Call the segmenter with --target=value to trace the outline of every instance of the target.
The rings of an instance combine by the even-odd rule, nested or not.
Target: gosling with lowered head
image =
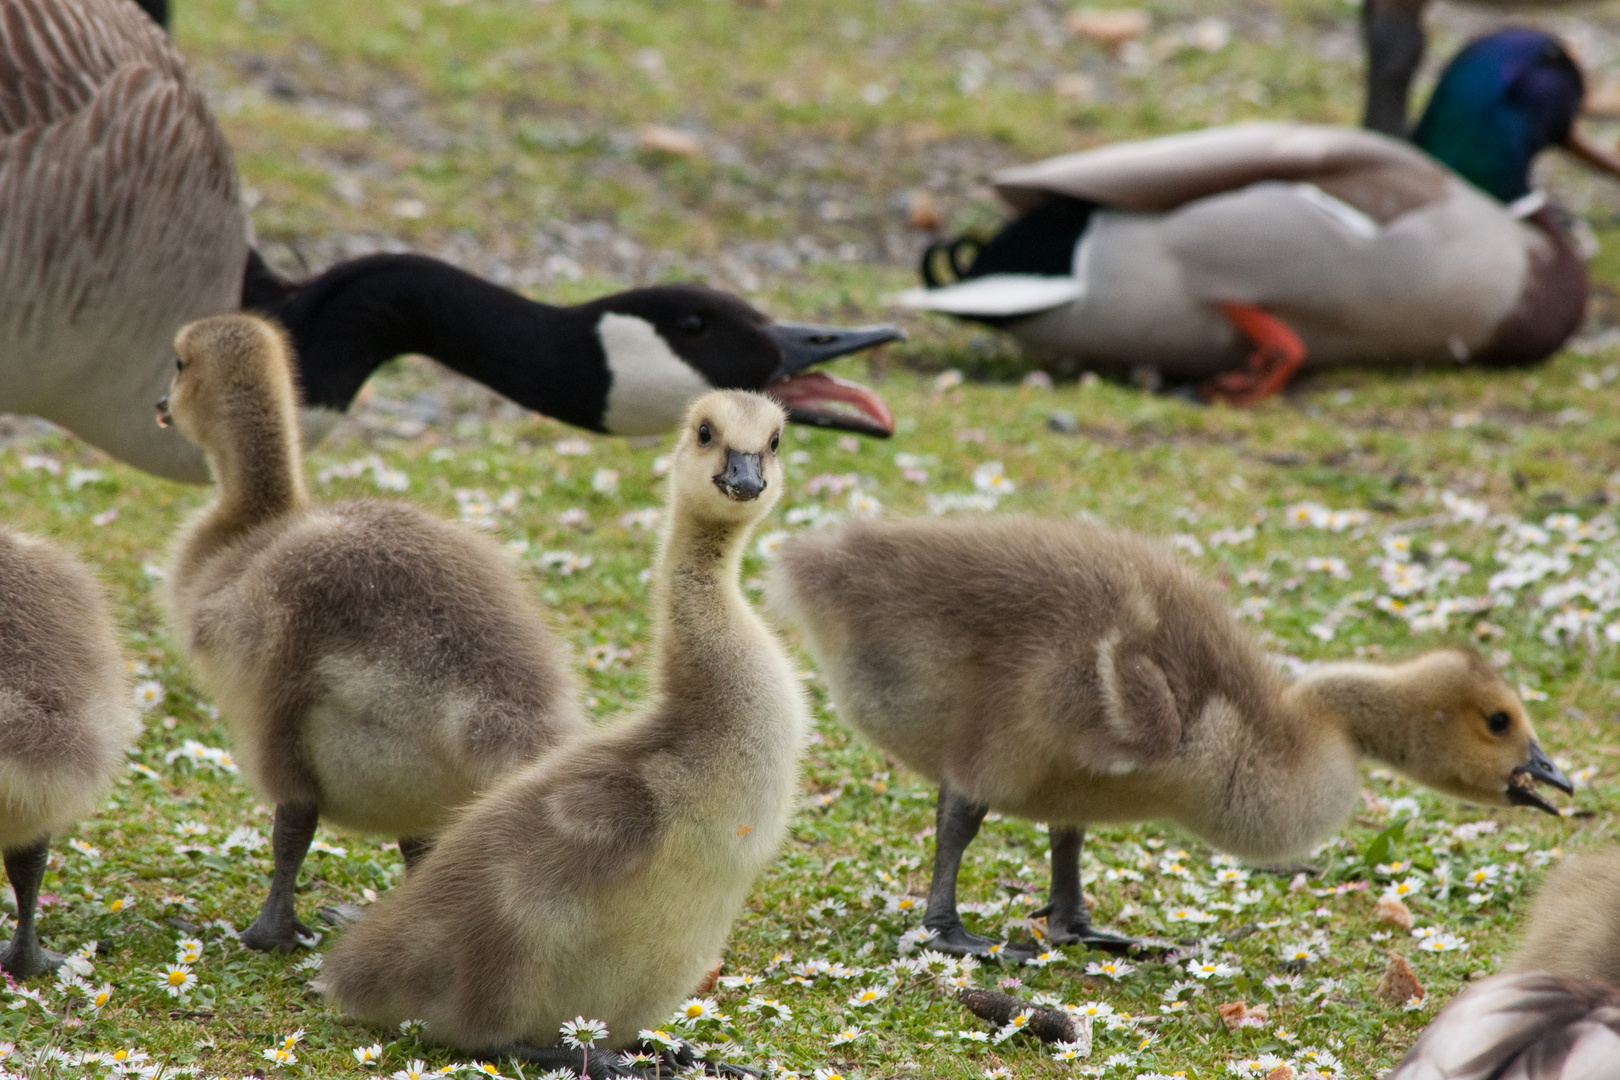
[[[273,835],[274,872],[269,897],[241,941],[255,949],[290,951],[314,939],[292,903],[297,874],[320,817],[352,830],[398,836],[408,867],[456,809],[504,774],[585,726],[567,659],[514,567],[493,542],[401,501],[368,499],[317,504],[306,492],[289,346],[274,324],[239,313],[193,321],[177,335],[178,371],[158,413],[204,449],[218,482],[218,497],[178,537],[169,575],[169,620],[227,721],[246,774],[276,805]]]
[[[633,715],[578,736],[503,782],[459,816],[405,884],[379,902],[325,957],[318,985],[343,1011],[381,1025],[421,1018],[428,1038],[479,1054],[513,1056],[551,1068],[580,1069],[581,1054],[557,1046],[560,1025],[578,1015],[604,1021],[612,1048],[634,1044],[641,1029],[658,1026],[708,970],[758,873],[774,858],[793,810],[807,708],[789,657],[743,596],[737,581],[746,538],[781,493],[783,471],[776,455],[785,413],[757,393],[714,392],[695,401],[681,430],[670,473],[667,518],[654,576],[656,660],[648,704]],[[613,1055],[591,1054],[593,1069]]]
[[[1225,851],[1261,861],[1298,855],[1340,825],[1353,809],[1360,785],[1356,761],[1371,756],[1444,793],[1483,804],[1525,802],[1551,809],[1531,788],[1536,778],[1570,790],[1569,782],[1540,749],[1520,699],[1496,671],[1471,651],[1441,650],[1398,665],[1329,663],[1288,684],[1230,612],[1219,593],[1161,545],[1100,525],[1006,516],[970,521],[858,522],[793,538],[781,548],[766,589],[771,602],[802,626],[844,720],[940,787],[934,873],[925,920],[940,951],[991,953],[993,943],[964,931],[954,894],[962,854],[990,808],[1051,823],[1052,889],[1046,915],[1050,941],[1120,949],[1131,940],[1093,927],[1082,897],[1077,862],[1087,823],[1169,818]]]

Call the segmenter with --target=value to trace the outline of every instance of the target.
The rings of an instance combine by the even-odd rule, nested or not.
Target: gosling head
[[[1412,721],[1426,727],[1415,741],[1416,752],[1407,764],[1415,777],[1440,791],[1475,803],[1531,806],[1556,815],[1559,810],[1535,790],[1536,782],[1546,782],[1569,794],[1574,785],[1541,748],[1520,697],[1497,670],[1472,650],[1448,649],[1429,653],[1400,666],[1402,680],[1413,699]]]
[[[699,398],[689,407],[676,447],[671,472],[674,498],[684,513],[721,523],[752,524],[767,513],[782,491],[782,466],[777,453],[786,416],[781,406],[761,394],[738,391],[714,391]]]
[[[199,319],[184,326],[175,337],[176,369],[169,392],[156,404],[158,424],[166,427],[171,423],[190,440],[208,450],[225,432],[240,436],[274,418],[295,415],[296,397],[293,381],[290,346],[279,326],[248,314],[228,314]]]

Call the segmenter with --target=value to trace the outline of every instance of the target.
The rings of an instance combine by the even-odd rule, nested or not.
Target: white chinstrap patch
[[[679,357],[652,325],[641,318],[609,312],[598,321],[597,330],[611,378],[603,421],[606,430],[621,436],[664,433],[679,424],[687,404],[713,388],[705,378]]]

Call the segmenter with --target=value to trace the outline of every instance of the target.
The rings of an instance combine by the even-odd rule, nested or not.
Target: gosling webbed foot
[[[244,946],[263,952],[291,953],[303,948],[311,948],[319,944],[323,935],[295,918],[278,918],[262,910],[256,921],[241,933],[239,939]]]
[[[54,971],[65,962],[66,956],[41,947],[36,939],[16,937],[12,939],[0,953],[0,967],[16,981],[22,981]]]
[[[936,930],[936,935],[923,943],[922,947],[949,955],[962,956],[972,955],[979,958],[1004,960],[1008,962],[1020,963],[1035,956],[1037,950],[1029,944],[998,941],[968,932],[960,923],[951,926],[930,928]]]

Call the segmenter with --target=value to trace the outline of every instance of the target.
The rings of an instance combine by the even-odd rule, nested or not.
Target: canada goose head
[[[714,391],[697,399],[687,413],[673,457],[671,472],[673,500],[682,514],[721,524],[746,526],[765,516],[781,494],[783,473],[778,451],[786,414],[780,405],[761,394],[738,391]]]
[[[1541,748],[1519,695],[1494,667],[1470,649],[1444,649],[1422,655],[1391,670],[1409,706],[1410,722],[1418,727],[1404,768],[1427,785],[1464,800],[1491,805],[1526,805],[1556,814],[1558,809],[1535,790],[1536,782],[1546,782],[1570,794],[1574,785]]]
[[[905,337],[898,328],[887,324],[849,328],[775,321],[737,297],[699,285],[661,285],[627,291],[581,305],[578,310],[593,322],[609,377],[600,427],[614,434],[636,435],[670,430],[682,404],[711,389],[764,390],[783,404],[794,423],[836,428],[884,438],[893,433],[893,416],[881,398],[866,386],[807,369],[822,362]]]
[[[156,404],[159,424],[172,424],[186,437],[212,454],[228,450],[225,440],[234,443],[257,434],[296,439],[297,397],[292,375],[291,350],[281,329],[266,320],[243,313],[206,317],[183,326],[175,338],[176,371],[168,394]]]

